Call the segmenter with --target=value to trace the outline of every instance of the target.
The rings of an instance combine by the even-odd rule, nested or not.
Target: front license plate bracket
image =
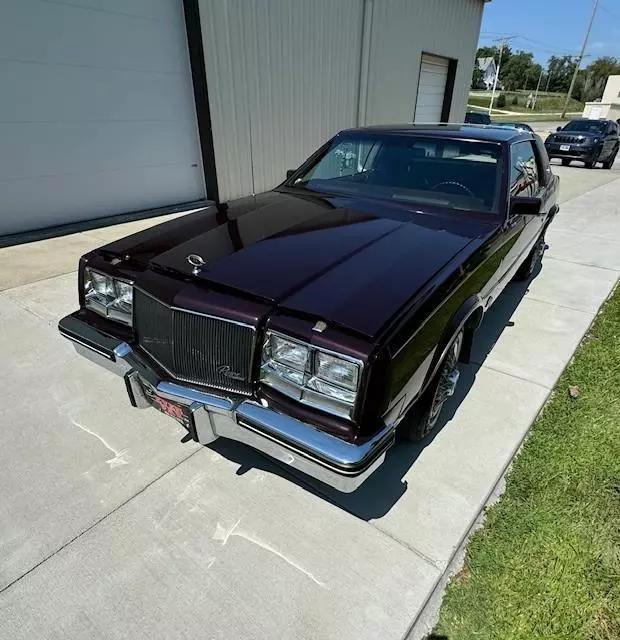
[[[145,397],[151,406],[167,416],[173,419],[186,429],[193,440],[198,441],[195,423],[194,414],[195,407],[176,402],[162,396],[148,383],[141,379],[141,384]]]

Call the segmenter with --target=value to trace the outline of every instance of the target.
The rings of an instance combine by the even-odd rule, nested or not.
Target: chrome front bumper
[[[343,492],[353,492],[383,463],[387,451],[394,442],[394,426],[385,427],[370,440],[360,445],[351,444],[319,430],[315,427],[252,400],[217,395],[160,378],[146,360],[128,344],[101,332],[72,314],[62,319],[59,324],[59,332],[71,341],[79,354],[124,378],[132,406],[146,408],[151,406],[144,392],[144,385],[150,385],[160,397],[188,406],[194,417],[195,433],[189,433],[198,443],[207,444],[221,437],[242,442],[280,462]]]

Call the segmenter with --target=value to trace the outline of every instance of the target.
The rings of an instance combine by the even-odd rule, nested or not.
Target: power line
[[[611,10],[605,5],[601,3],[600,8],[610,15],[618,20],[620,20],[620,14],[618,14]]]
[[[542,51],[554,55],[567,55],[573,57],[577,56],[569,50],[564,48],[551,49],[546,46],[537,46],[536,51]],[[534,44],[540,45],[544,45],[545,43],[520,35],[512,36],[512,37],[530,42]],[[480,39],[488,40],[492,40],[494,41],[498,39],[489,33],[488,35],[484,34],[481,34]]]

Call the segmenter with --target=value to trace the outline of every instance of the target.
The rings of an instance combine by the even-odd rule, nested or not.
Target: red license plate
[[[188,406],[169,400],[158,395],[155,389],[148,384],[143,383],[142,386],[145,394],[150,404],[161,412],[177,421],[186,429],[193,434],[193,416]]]

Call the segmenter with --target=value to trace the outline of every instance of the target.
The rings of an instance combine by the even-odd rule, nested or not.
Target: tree
[[[576,63],[572,56],[551,56],[548,63],[549,85],[549,91],[554,92],[567,93],[570,86]]]
[[[610,75],[616,75],[620,74],[620,60],[612,57],[600,57],[593,62],[585,69],[580,72],[577,87],[580,91],[575,90],[575,97],[584,101],[594,101],[602,98],[607,80]]]
[[[484,88],[484,84],[483,79],[484,75],[481,69],[476,65],[473,71],[472,78],[471,89],[479,89]]]
[[[532,52],[519,51],[511,54],[503,64],[500,70],[500,78],[506,90],[516,90],[526,88],[527,81],[537,83],[541,70],[541,66],[535,63]]]

